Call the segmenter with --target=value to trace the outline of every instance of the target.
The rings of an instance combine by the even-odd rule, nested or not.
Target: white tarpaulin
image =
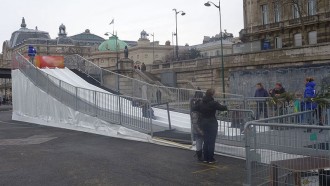
[[[12,119],[15,120],[34,123],[44,125],[81,131],[99,134],[113,137],[117,137],[142,141],[149,141],[151,136],[128,129],[119,125],[111,124],[97,118],[76,111],[66,106],[34,85],[25,75],[18,70],[12,70],[12,79],[13,113]]]

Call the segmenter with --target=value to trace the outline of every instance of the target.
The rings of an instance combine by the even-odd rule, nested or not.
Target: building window
[[[308,33],[308,36],[309,44],[317,44],[317,32],[316,31],[312,31]]]
[[[282,48],[282,38],[280,37],[276,37],[275,40],[275,48]]]
[[[302,34],[300,33],[298,33],[294,35],[294,46],[302,46]]]
[[[296,3],[292,5],[293,13],[293,18],[295,19],[300,17],[299,9],[298,5],[299,6],[298,4],[299,4],[299,0],[298,3],[297,3]]]
[[[316,0],[308,0],[308,15],[311,16],[316,14]]]
[[[261,5],[262,17],[262,24],[264,25],[268,24],[268,6],[266,3],[265,5]]]
[[[276,2],[274,5],[274,14],[275,18],[274,16],[275,20],[274,19],[275,23],[277,23],[281,21],[281,10],[279,2]]]

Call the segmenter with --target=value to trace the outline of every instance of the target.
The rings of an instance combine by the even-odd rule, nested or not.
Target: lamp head
[[[183,16],[187,13],[184,12],[182,12],[181,15]]]
[[[110,36],[108,35],[110,34],[106,33],[103,35]]]
[[[208,2],[207,2],[203,4],[208,7],[212,5]]]

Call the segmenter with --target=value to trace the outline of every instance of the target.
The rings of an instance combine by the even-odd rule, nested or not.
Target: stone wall
[[[300,67],[306,67],[314,65],[330,64],[330,43],[325,43],[323,44],[313,45],[296,48],[287,48],[251,53],[228,55],[223,57],[225,72],[226,92],[230,92],[229,80],[230,74],[234,71],[243,71],[257,69],[270,69],[277,68]],[[190,81],[191,83],[204,89],[210,88],[210,87],[214,88],[218,91],[222,91],[221,76],[221,57],[216,57],[210,58],[182,61],[170,63],[147,65],[147,71],[159,77],[162,72],[173,71],[177,73],[177,78],[178,82]]]

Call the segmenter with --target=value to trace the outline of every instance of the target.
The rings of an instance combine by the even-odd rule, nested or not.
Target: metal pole
[[[117,87],[118,95],[120,91],[119,88],[119,74],[118,76],[119,70],[119,61],[118,57],[119,59],[118,52],[118,42],[117,44],[118,40],[117,32],[115,36],[116,38],[116,62],[117,60],[116,64],[117,76]]]
[[[174,47],[174,38],[173,40],[174,33],[172,31],[172,44]],[[172,61],[174,59],[175,55],[175,46],[173,49],[173,58]]]
[[[152,34],[153,38],[153,64],[155,60],[154,57],[155,49],[154,46],[155,48],[154,44],[155,46],[154,39],[154,33]]]
[[[176,55],[177,61],[179,59],[178,56],[178,38],[177,25],[177,16],[178,12],[175,10],[175,14],[176,28]]]
[[[170,113],[169,108],[169,103],[168,102],[166,103],[167,109],[168,118],[169,126],[169,130],[172,130],[171,123]]]
[[[225,87],[224,72],[224,65],[223,50],[223,41],[222,30],[221,15],[221,7],[220,0],[219,1],[219,8],[218,6],[219,10],[220,26],[220,31],[221,47],[221,61],[222,77],[221,75],[222,79],[222,88],[223,96],[225,99]]]
[[[7,97],[7,85],[6,87],[7,81],[6,82],[7,79],[5,77],[5,83],[4,84],[5,90],[5,94],[4,99],[5,97],[4,101],[5,99],[4,103],[6,103]],[[0,101],[2,101],[1,99]]]

